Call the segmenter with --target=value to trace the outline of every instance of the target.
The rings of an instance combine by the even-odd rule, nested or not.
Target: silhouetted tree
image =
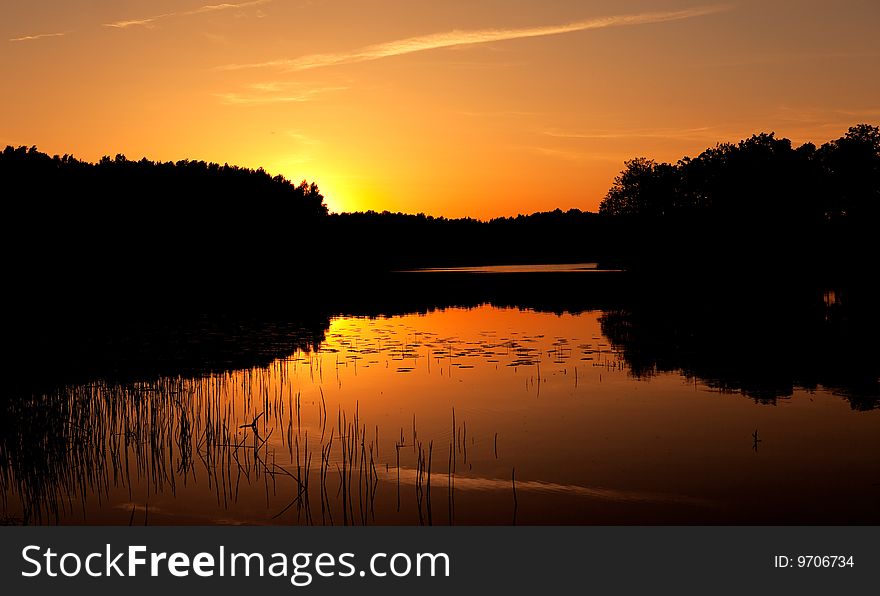
[[[611,215],[619,215],[662,216],[681,207],[679,203],[682,197],[680,172],[676,167],[666,163],[659,163],[643,157],[625,162],[625,168],[616,178],[600,208],[600,213]]]
[[[74,203],[85,210],[94,207],[120,209],[144,213],[160,213],[164,217],[191,215],[200,218],[209,215],[208,208],[239,205],[246,201],[256,208],[277,210],[287,217],[313,219],[327,214],[327,208],[316,185],[303,182],[297,186],[280,175],[271,178],[263,169],[255,170],[201,161],[153,162],[146,159],[131,161],[119,153],[114,158],[105,155],[96,164],[80,161],[69,155],[50,157],[34,148],[8,146],[0,155],[0,181],[5,189],[20,192],[18,202],[7,202],[6,208],[25,207],[35,203],[58,209]]]
[[[874,126],[862,124],[850,128],[844,137],[825,144],[818,149],[811,142],[794,149],[790,140],[776,137],[774,133],[761,133],[736,143],[721,143],[693,158],[687,157],[672,165],[641,158],[629,160],[600,205],[600,213],[614,216],[668,217],[697,214],[742,222],[770,221],[775,225],[785,222],[800,223],[851,216],[876,219],[880,202],[880,130]]]
[[[90,164],[68,155],[51,157],[32,147],[8,147],[0,153],[0,184],[5,228],[3,238],[6,278],[24,303],[34,299],[57,302],[62,294],[65,302],[139,302],[149,304],[161,297],[164,301],[204,299],[209,291],[196,280],[221,280],[232,274],[263,278],[300,247],[314,246],[319,223],[329,213],[317,185],[304,182],[296,185],[281,176],[272,177],[264,171],[190,160],[174,162],[133,161],[120,154]],[[225,287],[220,294],[245,293],[247,282]]]
[[[877,219],[880,208],[880,129],[874,125],[861,124],[850,128],[844,137],[825,144],[816,151],[816,158],[820,162],[824,179],[824,189],[826,199],[823,203],[826,217],[830,219],[850,217]]]

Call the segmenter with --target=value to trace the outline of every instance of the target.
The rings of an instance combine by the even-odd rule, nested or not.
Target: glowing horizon
[[[571,0],[449,3],[377,1],[367,6],[355,0],[257,0],[233,2],[138,0],[123,5],[101,0],[84,9],[58,1],[10,6],[0,29],[5,49],[0,58],[9,91],[0,98],[2,145],[35,145],[47,154],[72,154],[90,161],[118,153],[160,161],[201,160],[239,165],[318,183],[332,211],[384,210],[481,219],[556,209],[595,210],[625,160],[642,155],[666,162],[759,132],[775,132],[796,142],[822,142],[841,136],[850,125],[880,120],[880,45],[872,28],[880,19],[880,7],[854,2],[830,6],[817,0],[800,3],[796,20],[785,7],[744,0],[727,4],[674,0],[660,4],[643,0],[575,2]]]

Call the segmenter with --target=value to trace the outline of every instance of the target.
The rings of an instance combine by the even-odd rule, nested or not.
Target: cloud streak
[[[578,132],[555,130],[544,131],[543,135],[555,138],[579,140],[611,140],[641,138],[691,140],[707,138],[714,139],[720,133],[717,127],[704,126],[696,128],[666,128],[639,130],[599,131]]]
[[[220,68],[227,70],[254,68],[277,68],[289,71],[297,71],[377,60],[385,58],[438,49],[520,39],[551,36],[597,29],[676,21],[705,16],[726,10],[730,7],[714,5],[673,11],[610,16],[556,25],[511,29],[486,29],[470,31],[453,31],[419,36],[368,46],[348,52],[307,55],[291,59],[282,59],[250,64],[231,64]]]
[[[104,24],[105,27],[124,29],[131,27],[151,27],[158,21],[178,16],[187,16],[222,11],[232,9],[240,9],[262,5],[270,2],[273,0],[253,0],[239,3],[223,3],[210,5],[206,5],[187,11],[166,13],[141,19],[121,20]]]
[[[60,37],[67,35],[67,32],[58,32],[54,33],[47,33],[41,34],[27,35],[15,38],[11,38],[7,41],[12,42],[19,42],[36,40],[45,38]]]
[[[229,105],[263,105],[283,103],[297,103],[313,101],[321,94],[347,90],[347,86],[335,86],[313,87],[300,83],[272,81],[272,82],[250,84],[250,91],[243,93],[218,93],[214,95]]]
[[[164,14],[137,20],[122,20],[111,23],[105,23],[104,26],[107,27],[122,29],[130,27],[140,26],[147,27],[152,26],[152,24],[160,20],[170,17],[175,16],[180,13],[166,13]]]

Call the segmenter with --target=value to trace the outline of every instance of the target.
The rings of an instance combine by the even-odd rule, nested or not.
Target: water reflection
[[[492,302],[454,306],[455,299],[420,300],[416,290],[406,298],[421,305],[371,318],[372,304],[331,316],[324,311],[310,322],[299,312],[295,323],[277,319],[222,325],[174,327],[176,351],[168,351],[161,331],[149,325],[150,343],[130,333],[108,345],[149,346],[138,350],[101,348],[99,359],[82,350],[80,359],[96,363],[87,379],[69,378],[48,388],[18,380],[0,407],[0,468],[4,520],[11,523],[181,524],[186,523],[441,524],[454,523],[865,523],[878,521],[880,430],[877,402],[876,318],[847,290],[817,291],[801,303],[761,301],[757,310],[735,301],[675,300],[615,301],[583,290],[552,293],[568,307],[556,313],[540,309],[546,296],[526,297],[514,308],[501,284],[491,289]],[[142,351],[179,355],[158,363]]]
[[[744,394],[766,404],[789,397],[799,389],[814,391],[821,388],[846,397],[854,409],[875,409],[880,403],[880,350],[878,346],[878,315],[873,302],[860,302],[859,298],[839,289],[812,292],[807,300],[773,300],[772,296],[761,299],[757,305],[729,300],[701,301],[662,301],[642,302],[622,308],[607,309],[601,317],[602,331],[622,353],[633,374],[639,378],[648,378],[660,372],[678,372],[688,378],[698,379],[717,389]]]
[[[423,269],[410,271],[410,273],[465,273],[484,274],[553,273],[574,273],[599,272],[598,263],[574,263],[572,264],[546,264],[536,265],[532,264],[516,265],[501,265]],[[611,271],[606,269],[600,271]]]

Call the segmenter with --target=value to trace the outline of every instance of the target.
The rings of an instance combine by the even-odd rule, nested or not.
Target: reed
[[[170,377],[127,383],[101,381],[23,397],[5,408],[20,425],[0,436],[0,482],[3,496],[3,516],[26,523],[59,523],[76,514],[87,522],[91,503],[111,502],[120,487],[129,497],[118,523],[136,524],[142,507],[144,523],[156,522],[157,510],[147,504],[151,497],[205,489],[219,511],[236,509],[244,494],[264,502],[267,520],[306,524],[368,524],[395,508],[401,521],[433,525],[433,497],[437,489],[433,461],[434,436],[419,428],[417,415],[413,412],[411,435],[400,427],[392,455],[379,424],[367,424],[357,400],[350,409],[338,404],[335,424],[330,420],[328,397],[319,385],[311,395],[298,388],[292,377],[297,368],[320,379],[321,360],[286,358],[259,369],[211,374],[196,378]],[[454,523],[457,460],[470,462],[469,447],[478,442],[453,407],[451,439],[448,444],[447,488],[449,524]],[[404,483],[415,470],[415,494],[404,490]],[[391,483],[396,482],[396,495],[390,494]],[[493,451],[498,458],[497,432]],[[408,508],[415,496],[415,512]],[[318,499],[313,511],[310,499]],[[414,351],[415,341],[406,348]]]

